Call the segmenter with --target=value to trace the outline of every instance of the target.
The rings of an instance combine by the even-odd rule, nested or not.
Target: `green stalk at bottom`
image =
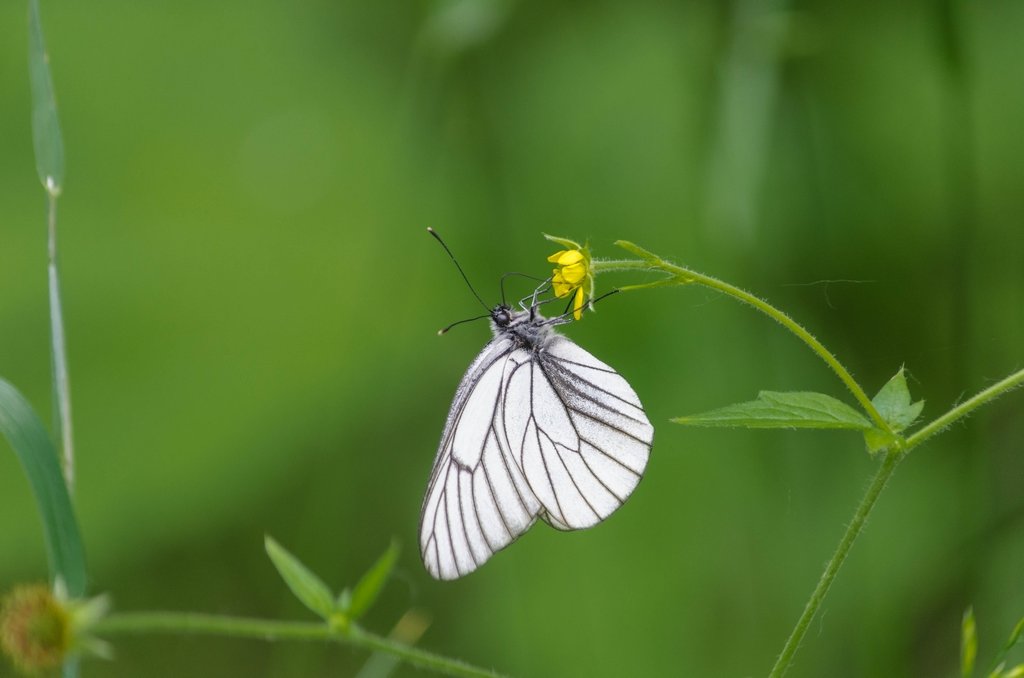
[[[770,673],[770,678],[781,678],[789,667],[796,652],[815,614],[820,607],[850,550],[863,528],[883,489],[891,477],[903,455],[898,449],[887,453],[859,505],[849,525],[810,598]]]
[[[283,621],[192,613],[160,612],[142,612],[112,614],[96,624],[91,630],[97,635],[169,633],[207,635],[257,639],[264,641],[289,640],[317,640],[343,643],[389,654],[416,666],[455,676],[474,678],[501,678],[502,674],[473,666],[464,662],[418,649],[366,631],[353,624],[344,630],[337,630],[322,622]]]

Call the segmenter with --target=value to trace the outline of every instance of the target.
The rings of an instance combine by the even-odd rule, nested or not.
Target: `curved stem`
[[[852,394],[879,429],[891,435],[895,433],[873,405],[869,397],[842,364],[809,332],[785,313],[759,298],[737,287],[723,281],[665,261],[630,243],[619,241],[620,245],[644,257],[644,261],[633,260],[617,261],[594,261],[591,266],[595,273],[623,270],[660,270],[670,274],[677,284],[699,284],[723,293],[747,304],[762,312],[782,325],[803,342],[830,367]],[[640,285],[621,289],[637,289],[647,285]]]
[[[810,623],[821,605],[856,539],[859,535],[880,494],[892,475],[898,463],[905,456],[901,450],[893,450],[886,454],[868,489],[862,498],[850,523],[796,624],[770,673],[770,678],[780,678],[789,667]]]
[[[297,640],[323,640],[344,643],[392,655],[416,666],[455,676],[474,678],[501,678],[501,674],[491,670],[479,668],[458,660],[427,652],[366,631],[354,624],[345,629],[335,629],[322,622],[284,621],[192,613],[163,612],[113,613],[97,623],[91,630],[98,635],[116,634],[177,633],[247,638],[269,641],[290,639]]]
[[[945,413],[906,438],[893,430],[880,414],[864,391],[837,359],[809,332],[783,312],[751,294],[728,283],[670,263],[632,243],[619,240],[618,245],[642,258],[642,260],[592,261],[593,272],[628,270],[657,270],[668,273],[670,277],[649,283],[620,288],[624,290],[644,288],[668,284],[700,284],[716,290],[752,306],[777,321],[798,337],[836,373],[882,432],[889,433],[892,444],[860,502],[848,526],[770,673],[770,678],[781,678],[790,666],[811,622],[819,609],[849,552],[864,526],[880,495],[899,463],[909,451],[937,434],[978,407],[1024,383],[1024,370],[1017,371]]]

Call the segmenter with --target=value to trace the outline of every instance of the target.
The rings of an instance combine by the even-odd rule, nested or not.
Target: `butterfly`
[[[538,517],[560,530],[585,529],[602,521],[626,501],[641,479],[650,454],[654,430],[633,387],[612,368],[555,331],[555,326],[571,321],[563,316],[546,318],[540,314],[536,291],[531,304],[515,309],[502,303],[488,312],[494,336],[468,368],[455,393],[425,493],[419,524],[420,552],[427,571],[436,579],[452,580],[472,572],[530,528]]]

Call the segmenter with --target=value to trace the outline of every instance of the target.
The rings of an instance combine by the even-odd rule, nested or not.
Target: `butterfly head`
[[[534,349],[543,347],[553,334],[552,325],[558,324],[544,318],[535,307],[520,311],[514,310],[506,305],[498,305],[490,313],[492,331],[496,337],[501,337],[512,339],[517,346]]]
[[[498,329],[505,329],[511,324],[513,317],[512,309],[508,306],[503,304],[497,306],[490,311],[490,317],[495,328]]]

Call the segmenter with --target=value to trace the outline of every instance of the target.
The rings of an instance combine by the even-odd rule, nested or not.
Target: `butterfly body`
[[[554,334],[553,325],[566,321],[559,319],[545,319],[534,310],[516,311],[502,304],[491,311],[491,327],[495,338],[509,337],[524,349],[538,350],[542,349],[545,342]]]
[[[654,431],[635,392],[618,373],[553,329],[566,319],[542,317],[535,305],[520,311],[501,305],[489,312],[494,336],[470,366],[456,391],[428,484],[420,518],[420,548],[426,569],[437,579],[452,579],[468,574],[527,530],[539,516],[559,530],[583,529],[604,520],[628,498],[642,476],[650,451]]]

